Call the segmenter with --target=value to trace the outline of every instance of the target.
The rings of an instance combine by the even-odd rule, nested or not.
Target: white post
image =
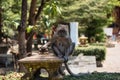
[[[72,42],[75,42],[76,47],[79,43],[78,38],[78,22],[70,22],[70,36],[72,40]]]

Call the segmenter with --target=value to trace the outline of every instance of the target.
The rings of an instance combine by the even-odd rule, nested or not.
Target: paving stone
[[[77,56],[71,57],[68,63],[71,70],[73,72],[76,74],[81,73],[88,73],[89,72],[90,73],[96,71],[96,61],[95,56],[86,56],[81,55]],[[65,70],[66,74],[68,74],[67,70],[66,72]]]

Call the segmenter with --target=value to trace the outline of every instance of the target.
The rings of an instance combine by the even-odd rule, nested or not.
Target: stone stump
[[[62,78],[57,75],[57,76],[54,75],[57,70],[58,72],[58,70],[60,66],[60,64],[61,66],[64,60],[55,56],[51,55],[34,55],[36,56],[27,57],[20,60],[18,62],[24,65],[24,66],[27,70],[27,71],[23,77],[20,79],[25,80],[62,80]],[[37,70],[39,70],[40,69],[45,69],[48,73],[49,77],[48,75],[48,78],[42,78],[38,77],[40,78],[35,77],[35,74]]]

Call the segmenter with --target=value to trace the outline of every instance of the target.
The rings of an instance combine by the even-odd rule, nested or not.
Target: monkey
[[[50,41],[49,43],[48,41],[48,43],[44,45],[44,47],[48,46],[48,45],[52,47],[50,48],[54,51],[53,52],[57,57],[62,58],[64,59],[63,65],[64,64],[66,69],[71,76],[81,76],[81,74],[77,74],[79,75],[73,73],[70,69],[67,63],[68,61],[68,57],[72,55],[75,47],[75,43],[73,42],[72,41],[68,34],[66,29],[65,26],[61,25],[61,26],[57,28],[55,34],[54,33],[53,37]],[[65,75],[63,70],[61,65],[58,72],[62,75]]]
[[[79,75],[73,73],[70,69],[67,63],[68,61],[68,57],[72,55],[73,52],[75,47],[75,43],[73,42],[72,41],[69,35],[68,36],[68,32],[64,25],[59,25],[61,26],[57,27],[55,34],[54,34],[52,39],[47,43],[49,44],[45,44],[44,47],[49,46],[47,45],[51,46],[51,50],[52,49],[54,54],[58,57],[61,58],[65,59],[64,60],[63,64],[64,64],[66,69],[71,76],[81,76],[81,74],[77,74]],[[62,75],[65,75],[64,70],[63,71],[62,67],[61,65],[58,72]]]
[[[72,41],[68,34],[66,29],[65,26],[62,25],[62,26],[57,27],[56,31],[53,36],[51,40],[46,44],[41,47],[48,48],[46,47],[51,46],[53,48],[52,46],[54,45],[55,46],[58,48],[60,53],[57,54],[56,52],[55,55],[60,57],[64,56],[68,56],[69,54],[70,53],[66,53],[68,48],[69,48],[70,44],[71,46]]]
[[[71,71],[68,66],[68,64],[67,66],[68,58],[71,54],[72,56],[73,51],[75,47],[75,43],[73,43],[71,39],[67,33],[67,31],[64,26],[59,26],[61,27],[57,27],[59,28],[57,29],[55,34],[52,39],[51,46],[52,49],[54,54],[59,57],[64,59],[64,63],[65,67],[69,73],[73,76],[75,76]],[[64,75],[64,73],[62,69],[60,67],[59,72],[60,74]]]

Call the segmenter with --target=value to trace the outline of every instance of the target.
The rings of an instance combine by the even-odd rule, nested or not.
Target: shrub
[[[90,43],[90,45],[95,46],[105,46],[105,43]]]
[[[93,73],[89,75],[83,75],[79,77],[65,76],[63,80],[120,80],[120,73]]]
[[[105,60],[106,50],[105,46],[90,46],[86,47],[76,47],[74,52],[74,56],[76,56],[82,53],[84,55],[92,56],[96,56],[96,61],[101,61]]]

